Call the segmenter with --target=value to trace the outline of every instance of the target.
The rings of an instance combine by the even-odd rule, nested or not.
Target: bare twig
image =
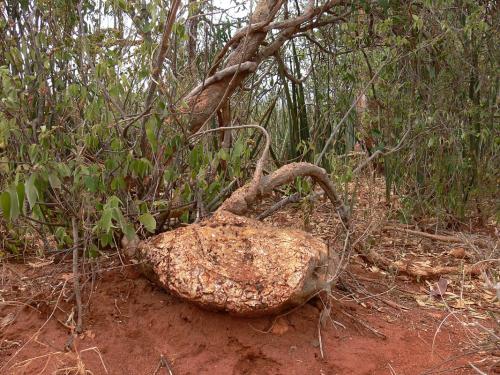
[[[233,179],[224,189],[222,189],[216,197],[212,199],[207,206],[207,209],[210,213],[213,209],[221,199],[227,195],[233,188],[237,181],[237,179]]]
[[[181,2],[180,0],[174,0],[166,21],[160,45],[160,48],[156,57],[156,61],[152,72],[151,79],[145,104],[145,108],[146,110],[151,107],[155,91],[158,84],[158,80],[162,70],[163,65],[169,45],[170,37],[177,13],[179,7]],[[141,147],[144,154],[147,146],[146,127],[145,129],[146,122],[143,118],[142,127],[142,132]]]
[[[392,225],[388,225],[383,228],[385,230],[389,230],[403,232],[414,235],[427,238],[433,240],[449,243],[463,243],[464,241],[462,237],[456,236],[439,235],[410,229],[403,227],[396,226]],[[478,244],[482,244],[482,241],[478,241],[477,240]]]
[[[268,209],[257,216],[257,220],[262,220],[275,212],[279,210],[284,206],[290,203],[295,203],[299,202],[301,198],[301,194],[299,193],[295,193],[291,195],[283,198],[283,199],[279,201]]]
[[[402,146],[406,138],[409,133],[409,130],[407,130],[399,142],[396,146],[386,151],[377,150],[376,152],[375,152],[358,166],[354,169],[353,174],[355,175],[361,171],[364,168],[373,160],[381,156],[386,156],[398,151]]]
[[[234,74],[247,71],[250,72],[255,72],[258,65],[254,62],[248,61],[240,64],[231,66],[217,72],[213,75],[204,80],[204,81],[189,92],[186,96],[186,100],[199,94],[202,90],[208,86],[225,78]]]
[[[34,339],[38,336],[38,335],[53,317],[58,307],[59,303],[60,300],[63,294],[67,281],[65,281],[62,286],[61,290],[57,299],[54,307],[51,313],[47,319],[33,335],[6,361],[0,369],[0,371],[5,369],[8,364]]]
[[[154,372],[153,371],[153,375],[157,375],[160,369],[162,368],[166,368],[166,371],[167,369],[169,375],[173,375],[173,372],[166,357],[162,354],[161,353],[159,362]]]
[[[79,279],[79,273],[78,254],[79,246],[75,245],[73,249],[73,278],[75,299],[77,308],[77,322],[75,330],[77,333],[81,333],[83,327],[82,310],[83,312],[82,306],[80,286]],[[73,242],[78,245],[78,228],[76,218],[72,218]]]
[[[321,332],[321,319],[318,319],[318,325],[317,323],[318,329],[318,336],[319,346],[320,350],[321,358],[324,359],[324,355],[322,339]]]
[[[469,364],[473,370],[477,373],[481,375],[486,375],[488,374],[482,371],[473,364],[469,362]]]
[[[376,336],[380,338],[385,339],[387,338],[386,335],[380,332],[374,328],[369,325],[365,322],[355,317],[351,314],[346,312],[347,311],[342,310],[342,313],[353,320],[354,321],[358,323],[371,332]]]

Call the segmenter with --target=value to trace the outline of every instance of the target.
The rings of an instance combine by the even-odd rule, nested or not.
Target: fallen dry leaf
[[[417,295],[415,296],[414,297],[416,302],[419,306],[424,307],[428,306],[429,305],[427,301],[428,301],[428,296],[426,295]]]
[[[455,247],[457,248],[454,248],[449,251],[449,255],[450,255],[458,259],[464,259],[467,255],[467,254],[464,248],[459,247]]]
[[[271,331],[273,334],[282,335],[287,332],[289,328],[289,324],[282,318],[278,318],[275,323],[274,323],[272,328]]]
[[[7,326],[13,323],[15,319],[15,315],[12,313],[10,313],[8,314],[0,320],[0,330],[2,330]]]
[[[67,282],[73,280],[74,276],[73,277],[73,273],[64,273],[60,275],[60,277],[63,281]]]
[[[28,265],[33,268],[40,268],[49,265],[53,263],[54,259],[52,259],[54,258],[43,261],[35,262],[28,262]]]
[[[440,278],[440,280],[435,284],[433,289],[431,289],[430,294],[431,296],[435,297],[440,296],[438,297],[443,297],[446,292],[447,287],[449,282],[446,278]]]
[[[450,306],[459,309],[464,309],[469,307],[467,306],[476,305],[477,305],[477,302],[469,300],[463,299],[459,299],[455,302],[450,304]]]

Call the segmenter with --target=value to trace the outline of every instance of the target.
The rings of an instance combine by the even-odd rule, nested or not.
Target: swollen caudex
[[[256,125],[246,125],[241,127],[221,128],[226,130],[233,128],[257,128],[266,134],[266,145],[257,165],[253,178],[248,184],[236,190],[221,206],[212,217],[202,222],[166,232],[142,241],[134,241],[126,246],[127,255],[139,263],[144,274],[151,280],[169,292],[208,309],[221,310],[237,315],[252,316],[276,313],[303,303],[313,295],[333,282],[332,275],[337,274],[339,262],[336,256],[329,253],[327,246],[320,240],[301,230],[277,228],[243,216],[257,200],[277,187],[290,182],[297,176],[310,176],[320,184],[335,205],[343,221],[347,224],[347,212],[338,198],[328,177],[323,169],[309,163],[295,163],[287,165],[263,178],[262,172],[269,145],[269,137],[265,129]]]

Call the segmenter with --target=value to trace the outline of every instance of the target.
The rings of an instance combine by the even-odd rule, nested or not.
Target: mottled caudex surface
[[[327,246],[307,233],[297,230],[270,227],[255,220],[235,215],[220,209],[214,216],[207,221],[160,234],[145,241],[141,241],[135,249],[129,248],[129,255],[134,255],[140,262],[146,276],[165,289],[185,299],[210,309],[223,310],[235,315],[252,316],[276,313],[305,302],[311,295],[325,286],[328,275],[338,267],[338,259],[329,257]]]

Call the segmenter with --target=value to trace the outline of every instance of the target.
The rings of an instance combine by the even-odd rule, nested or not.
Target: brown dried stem
[[[263,169],[269,155],[270,139],[268,132],[262,127],[258,125],[243,125],[241,126],[227,127],[207,130],[196,134],[195,136],[200,136],[208,133],[233,129],[252,128],[258,129],[264,134],[266,141],[263,152],[258,161],[252,180],[234,192],[221,206],[218,210],[225,210],[237,215],[244,215],[257,200],[270,193],[276,188],[283,185],[291,182],[297,177],[304,177],[308,176],[312,178],[320,185],[336,208],[339,215],[346,227],[349,220],[349,210],[343,203],[337,193],[333,183],[324,169],[312,164],[304,162],[294,163],[288,164],[280,168],[269,175],[263,177]]]
[[[82,303],[81,296],[79,279],[78,260],[78,252],[79,248],[78,243],[78,229],[76,219],[72,217],[73,242],[74,242],[73,253],[73,275],[74,291],[75,299],[77,307],[77,322],[75,330],[77,333],[81,333],[83,329],[82,308]]]

